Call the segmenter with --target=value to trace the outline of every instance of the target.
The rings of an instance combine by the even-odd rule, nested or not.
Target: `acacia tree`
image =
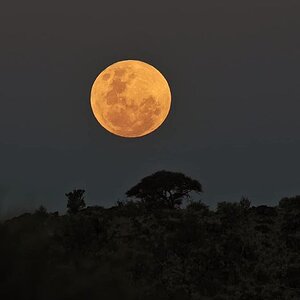
[[[76,214],[79,210],[83,209],[86,205],[84,200],[84,196],[85,190],[77,189],[72,190],[74,191],[65,194],[68,199],[67,207],[68,209],[68,213],[71,214]]]
[[[126,192],[126,197],[133,197],[138,199],[148,207],[153,208],[159,207],[160,208],[174,208],[180,206],[185,198],[189,198],[192,191],[197,192],[197,193],[202,192],[202,187],[200,183],[196,180],[190,178],[181,173],[177,172],[172,172],[163,170],[155,173],[142,179],[139,183]]]

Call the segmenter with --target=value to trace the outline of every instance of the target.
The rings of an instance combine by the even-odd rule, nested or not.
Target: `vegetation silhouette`
[[[68,209],[68,213],[71,214],[76,214],[86,206],[84,199],[84,196],[85,190],[78,189],[74,189],[73,191],[66,194],[65,194],[68,199],[67,207]]]
[[[300,196],[280,200],[279,205],[274,207],[263,205],[256,207],[244,196],[239,202],[222,202],[213,210],[199,200],[190,197],[192,191],[201,192],[202,188],[199,182],[179,173],[160,171],[143,179],[125,194],[130,198],[110,208],[105,208],[97,206],[85,207],[84,190],[75,190],[66,194],[68,214],[64,215],[49,212],[42,206],[33,213],[27,213],[0,223],[0,299],[57,300],[97,299],[111,300],[115,299],[146,300],[219,300],[226,299],[239,300],[300,299]],[[187,199],[187,205],[181,208],[182,200]]]
[[[126,192],[126,197],[133,197],[137,198],[148,208],[166,208],[173,209],[180,206],[185,198],[189,198],[191,192],[202,192],[202,187],[200,183],[196,180],[190,178],[181,173],[177,172],[172,172],[163,170],[155,173],[142,179],[141,182],[136,185]]]

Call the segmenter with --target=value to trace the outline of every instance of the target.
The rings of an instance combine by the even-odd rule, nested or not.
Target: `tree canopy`
[[[79,189],[74,189],[73,191],[65,194],[68,199],[67,207],[68,209],[68,213],[72,214],[76,214],[79,210],[83,209],[86,205],[84,200],[84,196],[85,190]]]
[[[126,197],[133,197],[139,199],[149,208],[170,208],[172,209],[180,206],[185,198],[189,198],[191,192],[195,192],[199,193],[203,191],[202,186],[198,181],[178,172],[174,172],[162,170],[155,173],[142,179],[138,184],[134,186],[126,192]]]
[[[297,195],[293,197],[286,197],[281,199],[279,203],[279,208],[286,210],[290,210],[299,211],[300,213],[300,195]]]

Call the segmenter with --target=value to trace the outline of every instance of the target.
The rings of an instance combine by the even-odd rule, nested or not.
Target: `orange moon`
[[[121,137],[131,138],[144,136],[156,130],[165,120],[170,110],[171,104],[171,92],[167,81],[161,73],[154,67],[144,62],[135,60],[126,60],[114,63],[101,72],[93,84],[91,92],[91,105],[94,116],[101,125],[110,132]]]

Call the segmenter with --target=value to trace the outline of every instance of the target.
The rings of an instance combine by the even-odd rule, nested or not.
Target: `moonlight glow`
[[[132,60],[116,62],[104,70],[96,79],[92,87],[91,96],[91,105],[93,113],[100,124],[111,133],[124,137],[140,137],[150,133],[157,129],[165,120],[169,112],[171,104],[171,94],[169,86],[165,78],[159,71],[149,64],[140,61]]]

